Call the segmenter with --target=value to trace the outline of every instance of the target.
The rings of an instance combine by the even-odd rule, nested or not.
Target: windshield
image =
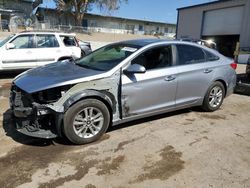
[[[129,44],[119,43],[117,44],[112,44],[99,49],[81,59],[76,62],[77,65],[88,68],[96,70],[105,71],[107,71],[113,68],[126,58],[136,51],[141,47]]]
[[[11,35],[9,36],[0,42],[0,47],[1,47],[15,35]]]

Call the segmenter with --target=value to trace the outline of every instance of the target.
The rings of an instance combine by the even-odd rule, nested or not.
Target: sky
[[[145,20],[156,21],[167,23],[176,23],[177,21],[177,8],[194,5],[214,1],[212,0],[128,0],[128,3],[123,3],[120,8],[120,9],[108,15],[119,17],[137,19]],[[45,7],[54,8],[55,6],[52,0],[44,0],[44,2],[42,6]],[[103,12],[100,12],[100,10],[94,7],[92,11],[90,13],[107,15],[107,13]]]

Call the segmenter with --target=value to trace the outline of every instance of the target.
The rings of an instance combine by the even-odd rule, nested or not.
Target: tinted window
[[[10,43],[13,43],[15,45],[15,49],[19,49],[30,48],[34,48],[33,39],[33,35],[22,35],[17,37]]]
[[[139,64],[145,67],[147,71],[148,70],[152,69],[168,67],[172,65],[172,57],[171,46],[165,46],[163,47],[159,47],[148,50],[137,57],[132,61],[132,64]]]
[[[59,47],[59,44],[55,36],[53,35],[36,35],[37,43],[37,48],[46,48]]]
[[[215,61],[219,59],[219,57],[210,52],[205,50],[206,51],[204,51],[206,55],[207,61]]]
[[[126,58],[136,51],[140,48],[139,46],[131,45],[130,44],[118,43],[119,44],[114,44],[106,46],[97,50],[90,54],[77,61],[76,64],[83,67],[102,71],[107,71],[113,68]]]
[[[207,61],[206,60],[205,55],[202,49],[201,48],[189,45],[177,45],[178,55],[178,64],[180,65],[184,65],[198,63]]]
[[[63,41],[64,45],[68,47],[73,46],[79,46],[77,44],[77,40],[76,42],[75,37],[71,36],[60,36],[61,40]]]

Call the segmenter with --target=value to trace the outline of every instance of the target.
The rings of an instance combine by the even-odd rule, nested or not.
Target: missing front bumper
[[[13,112],[15,119],[16,127],[17,131],[23,134],[34,137],[41,138],[49,139],[54,138],[61,136],[61,131],[62,115],[52,110],[41,105],[35,104],[33,104],[33,107],[23,107],[13,108]]]

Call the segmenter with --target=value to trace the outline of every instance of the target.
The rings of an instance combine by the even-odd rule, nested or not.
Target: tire
[[[73,143],[76,144],[85,144],[93,142],[99,139],[106,131],[109,125],[110,121],[110,114],[108,109],[106,105],[102,102],[96,99],[86,99],[78,102],[68,109],[64,116],[64,123],[63,127],[65,136]]]
[[[210,86],[204,98],[203,104],[202,106],[203,110],[207,111],[208,112],[212,112],[218,110],[222,104],[225,96],[225,88],[223,84],[221,82],[217,81]],[[213,99],[213,103],[212,101]]]

